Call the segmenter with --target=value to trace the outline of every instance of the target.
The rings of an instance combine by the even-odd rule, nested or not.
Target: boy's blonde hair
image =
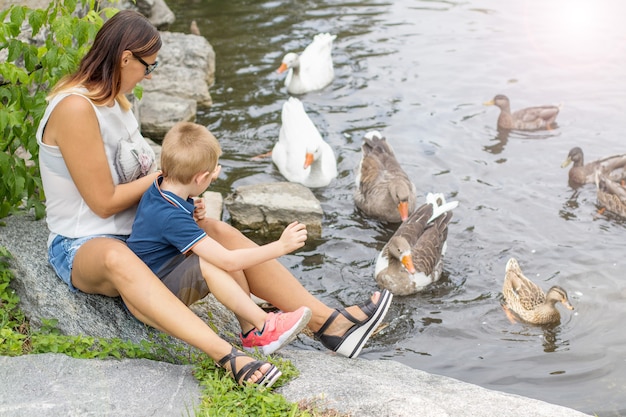
[[[188,184],[192,182],[194,175],[202,172],[213,171],[217,166],[218,160],[222,152],[218,141],[212,133],[205,127],[196,123],[188,122],[177,122],[168,132],[163,139],[161,153],[161,167],[164,177],[182,184]]]

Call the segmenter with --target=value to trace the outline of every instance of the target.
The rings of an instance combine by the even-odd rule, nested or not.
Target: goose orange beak
[[[406,255],[401,258],[402,263],[409,273],[414,274],[416,271],[412,261],[412,259],[410,255]]]
[[[277,70],[278,73],[282,73],[288,69],[287,64],[283,63],[281,63],[281,64]]]
[[[403,221],[407,219],[409,214],[408,211],[408,202],[400,202],[397,207],[401,217],[402,222]]]
[[[311,153],[306,153],[305,158],[305,160],[303,168],[305,169],[309,167],[314,161],[314,155]]]

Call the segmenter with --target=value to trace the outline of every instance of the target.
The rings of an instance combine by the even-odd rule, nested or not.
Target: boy
[[[193,198],[201,194],[218,176],[221,168],[217,163],[222,151],[217,140],[206,127],[191,122],[178,122],[166,135],[162,143],[161,160],[162,174],[145,193],[141,199],[127,244],[180,300],[189,305],[211,293],[237,316],[242,330],[240,336],[244,349],[251,351],[258,347],[263,354],[269,355],[294,339],[307,324],[311,316],[311,310],[304,306],[291,313],[266,313],[250,298],[243,270],[250,267],[291,252],[303,246],[307,236],[306,226],[297,222],[288,225],[278,240],[259,247],[233,250],[228,250],[210,237],[195,221],[204,218],[204,205],[201,199],[195,204]]]

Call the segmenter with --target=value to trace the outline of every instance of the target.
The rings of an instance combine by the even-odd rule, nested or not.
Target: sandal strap
[[[241,385],[245,382],[258,370],[267,362],[255,360],[244,365],[238,370],[236,366],[236,359],[239,357],[249,357],[246,354],[238,350],[233,346],[230,353],[226,355],[218,361],[218,365],[223,368],[229,362],[230,372],[232,373],[237,384]],[[270,364],[271,366],[267,371],[255,384],[264,385],[267,378],[269,383],[273,383],[276,378],[281,374],[274,365]]]
[[[241,384],[246,381],[258,370],[265,364],[260,361],[256,360],[246,364],[239,370],[234,374],[235,379],[237,383]],[[264,380],[266,375],[264,374],[261,379],[257,380],[255,384],[261,384]]]
[[[339,314],[343,315],[346,319],[357,325],[359,325],[367,321],[372,314],[376,311],[377,306],[370,298],[367,301],[357,306],[361,309],[361,311],[366,314],[366,318],[362,320],[357,319],[352,315],[344,308],[334,310],[329,317],[320,328],[314,335],[318,338],[322,336],[324,332],[333,322],[338,315]]]

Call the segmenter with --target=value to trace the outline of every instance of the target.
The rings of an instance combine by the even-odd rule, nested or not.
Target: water
[[[588,160],[623,152],[626,50],[625,3],[619,0],[449,1],[233,1],[183,0],[170,4],[178,19],[170,29],[187,33],[192,18],[217,52],[216,84],[211,90],[215,106],[199,110],[198,121],[208,126],[223,143],[223,174],[213,189],[226,195],[240,185],[284,180],[269,159],[250,162],[251,157],[269,151],[278,137],[281,104],[288,98],[281,75],[275,72],[285,52],[302,50],[319,31],[338,35],[334,45],[335,82],[324,90],[300,96],[309,115],[338,155],[339,177],[326,188],[314,191],[325,211],[323,239],[282,260],[307,288],[331,305],[346,305],[366,299],[376,288],[373,272],[376,255],[395,229],[361,217],[353,206],[354,170],[359,160],[362,135],[373,128],[385,134],[421,194],[434,190],[460,202],[450,227],[443,279],[426,292],[408,297],[396,297],[388,317],[390,325],[375,337],[361,357],[373,359],[393,359],[411,367],[495,389],[548,401],[602,416],[626,415],[626,337],[621,321],[626,312],[624,237],[626,221],[597,214],[595,188],[591,185],[575,190],[568,186],[566,170],[559,168],[570,148],[581,145]],[[509,257],[517,257],[524,272],[545,289],[557,283],[567,290],[576,311],[563,311],[561,325],[549,330],[508,322],[499,305],[505,265]],[[556,129],[544,132],[500,134],[495,127],[498,109],[481,105],[498,93],[508,94],[513,109],[542,104],[563,104]],[[302,339],[300,347],[313,350],[320,345]]]

